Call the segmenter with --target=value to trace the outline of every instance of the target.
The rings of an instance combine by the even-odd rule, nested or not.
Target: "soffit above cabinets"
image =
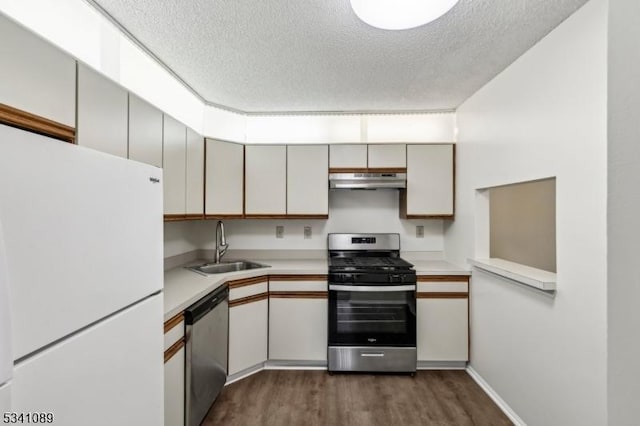
[[[88,0],[124,29],[206,102],[245,112],[347,112],[380,111],[430,111],[454,109],[521,55],[587,1],[584,0],[462,0],[447,14],[430,24],[405,31],[386,31],[371,27],[359,20],[351,9],[349,0],[267,1],[243,0],[135,0]]]

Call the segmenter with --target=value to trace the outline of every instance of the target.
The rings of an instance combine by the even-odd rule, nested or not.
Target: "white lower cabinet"
[[[228,281],[229,293],[229,337],[228,360],[228,375],[231,376],[244,370],[264,363],[267,359],[268,337],[268,276],[257,277]]]
[[[229,368],[228,375],[232,375],[246,369],[265,362],[267,358],[268,336],[268,329],[267,325],[268,317],[268,301],[266,297],[265,299],[236,305],[230,305],[229,314]]]
[[[437,277],[424,278],[418,276],[417,311],[417,355],[418,361],[442,362],[460,361],[464,362],[469,360],[469,348],[468,285],[467,281],[446,281]]]
[[[272,295],[270,299],[269,316],[269,360],[312,361],[327,361],[327,298],[304,298],[304,296],[279,298]]]
[[[165,426],[184,426],[185,406],[185,348],[184,346],[179,350],[169,359],[164,363],[164,408]]]
[[[164,410],[165,426],[184,426],[185,412],[185,359],[186,353],[184,336],[185,332],[185,324],[183,315],[182,313],[165,322],[164,327],[165,332],[164,337]]]
[[[456,299],[434,298],[432,299],[417,299],[417,344],[419,361],[468,361],[468,299]]]
[[[318,362],[327,362],[327,333],[328,287],[326,275],[272,275],[269,280],[269,361]]]

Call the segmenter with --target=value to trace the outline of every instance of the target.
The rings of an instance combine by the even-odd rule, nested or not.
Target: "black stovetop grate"
[[[414,265],[400,258],[382,257],[334,257],[329,259],[329,266],[332,268],[406,268],[410,268]]]

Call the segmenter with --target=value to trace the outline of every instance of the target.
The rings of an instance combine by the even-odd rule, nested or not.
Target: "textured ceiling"
[[[376,29],[360,21],[351,10],[349,0],[90,0],[126,30],[207,102],[249,112],[316,111],[416,111],[454,109],[588,0],[461,0],[450,12],[431,24],[405,31],[388,31]]]

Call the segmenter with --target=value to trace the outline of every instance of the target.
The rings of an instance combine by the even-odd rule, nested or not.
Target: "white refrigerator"
[[[53,417],[53,425],[163,425],[163,319],[162,296],[163,277],[162,204],[162,170],[0,124],[0,417],[7,411],[13,416],[35,413]]]

